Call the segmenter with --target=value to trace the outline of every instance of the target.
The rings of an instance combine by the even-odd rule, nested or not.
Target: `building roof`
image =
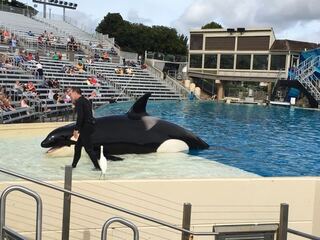
[[[320,46],[319,44],[315,43],[305,42],[289,40],[285,39],[286,40],[275,40],[273,44],[270,49],[271,53],[273,51],[287,51],[285,52],[292,51],[299,52],[312,49],[319,48]]]

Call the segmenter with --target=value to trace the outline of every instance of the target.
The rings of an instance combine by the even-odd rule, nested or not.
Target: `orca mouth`
[[[48,149],[46,153],[52,153],[63,147],[64,146],[55,146],[57,147],[53,147],[49,148],[49,151]]]

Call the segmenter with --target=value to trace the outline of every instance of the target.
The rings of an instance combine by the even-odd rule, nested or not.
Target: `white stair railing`
[[[311,56],[301,63],[299,65],[295,71],[295,77],[306,89],[315,99],[316,101],[320,102],[320,87],[319,83],[320,79],[315,75],[316,68],[320,66],[320,56]]]

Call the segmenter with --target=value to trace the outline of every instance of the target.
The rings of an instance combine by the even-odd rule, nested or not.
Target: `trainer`
[[[77,114],[77,119],[75,128],[73,132],[74,138],[78,140],[75,145],[75,150],[72,165],[73,168],[76,168],[77,164],[80,160],[82,147],[84,147],[90,158],[96,170],[100,169],[95,152],[94,152],[92,140],[92,136],[94,129],[95,120],[92,113],[92,107],[90,101],[83,96],[80,88],[76,87],[71,87],[69,94],[72,100],[75,105],[75,110]]]

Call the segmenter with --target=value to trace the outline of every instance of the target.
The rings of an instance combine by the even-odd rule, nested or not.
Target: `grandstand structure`
[[[74,86],[80,87],[83,91],[85,96],[91,99],[94,107],[109,103],[133,100],[147,92],[152,93],[151,100],[180,100],[185,98],[187,93],[176,88],[169,82],[150,71],[145,65],[141,65],[136,62],[123,62],[120,53],[120,49],[115,43],[114,39],[98,34],[90,34],[72,25],[62,21],[50,20],[39,17],[31,18],[18,14],[7,12],[0,12],[0,28],[2,36],[0,46],[0,82],[3,93],[10,98],[12,109],[2,108],[0,114],[0,123],[9,123],[31,121],[44,121],[52,119],[57,120],[68,120],[73,111],[71,102],[62,102],[56,98],[52,99],[52,93],[62,97],[65,89]],[[14,87],[18,80],[22,86],[31,82],[36,89],[36,93],[20,92]],[[22,108],[20,103],[23,96],[28,100],[29,108]],[[43,76],[38,74],[36,65],[40,62],[42,66]],[[58,81],[58,86],[49,86],[48,82]],[[13,37],[17,42],[17,46],[11,46]],[[90,78],[95,78],[95,84],[90,83]],[[82,67],[80,70],[76,68],[79,63]],[[58,59],[54,57],[58,52],[60,56]],[[121,68],[120,74],[114,70]],[[131,73],[126,73],[129,67]],[[36,53],[38,57],[35,59]]]

